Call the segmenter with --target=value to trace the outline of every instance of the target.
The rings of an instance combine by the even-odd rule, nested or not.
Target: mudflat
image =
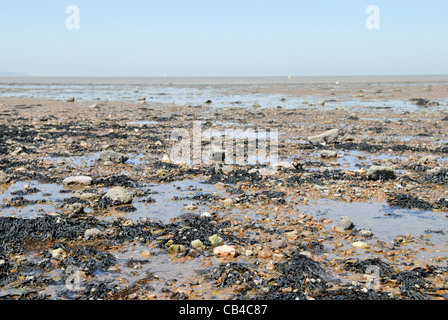
[[[390,79],[317,79],[307,80],[269,79],[181,80],[110,82],[79,80],[63,81],[2,80],[0,84],[0,188],[3,200],[0,210],[0,297],[4,299],[338,299],[447,299],[448,139],[448,83],[445,79],[409,78]],[[231,141],[236,150],[246,150],[241,161],[235,161],[233,151],[223,150],[226,159],[205,159],[211,139],[205,133]],[[180,143],[176,133],[181,132],[191,152],[179,161],[173,161],[173,148]],[[252,141],[261,152],[250,155],[248,147]],[[200,160],[192,158],[199,147]],[[275,147],[275,162],[269,157]]]

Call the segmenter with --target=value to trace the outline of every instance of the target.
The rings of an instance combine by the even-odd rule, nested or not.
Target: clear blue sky
[[[448,0],[338,0],[301,1],[297,0],[131,0],[123,1],[73,0],[8,1],[2,0],[0,4],[0,71],[25,72],[37,76],[164,76],[265,76],[427,74],[448,74]],[[380,10],[380,30],[368,30],[364,24],[368,16],[365,12],[367,5],[377,5]],[[65,11],[68,5],[77,5],[80,11],[80,30],[68,30],[65,23],[68,16]]]

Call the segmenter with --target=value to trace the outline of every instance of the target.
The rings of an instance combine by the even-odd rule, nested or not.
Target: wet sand
[[[448,169],[447,111],[448,83],[441,80],[429,82],[401,81],[392,82],[359,81],[339,83],[214,84],[213,90],[220,86],[222,100],[218,102],[204,94],[199,96],[202,102],[172,104],[147,98],[145,103],[136,102],[143,90],[129,93],[130,101],[83,100],[75,98],[75,102],[23,97],[8,97],[5,91],[0,98],[0,169],[8,179],[0,185],[3,201],[0,211],[1,249],[0,256],[0,292],[2,299],[371,299],[447,299]],[[227,165],[220,163],[185,165],[163,161],[173,147],[172,130],[183,128],[191,132],[194,121],[201,121],[203,129],[279,130],[278,156],[284,167],[274,168],[261,164]],[[121,185],[132,197],[132,201],[113,203],[105,196],[107,191]],[[336,140],[325,144],[311,143],[308,138],[335,128],[339,130]],[[65,178],[79,175],[93,178],[89,185],[66,186],[62,182]],[[126,155],[126,161],[98,161],[107,150]],[[389,167],[393,175],[368,176],[368,170],[374,165]],[[261,96],[259,104],[239,103],[233,98],[252,94]],[[216,246],[231,245],[230,256],[218,256]],[[210,84],[170,85],[207,91]],[[276,98],[274,106],[262,104],[264,95]],[[353,223],[348,229],[338,224],[344,215]],[[322,151],[337,151],[337,157],[322,157]],[[216,244],[208,238],[215,234],[223,239]],[[200,240],[204,246],[195,248],[192,240]],[[69,286],[78,275],[77,287]]]

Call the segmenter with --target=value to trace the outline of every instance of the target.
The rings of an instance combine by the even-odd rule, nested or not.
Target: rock
[[[235,202],[233,199],[229,198],[223,200],[223,204],[226,206],[230,206],[234,204]]]
[[[68,185],[78,184],[85,185],[90,185],[92,182],[92,178],[88,176],[74,176],[66,178],[62,182],[63,184]]]
[[[205,247],[201,240],[197,239],[190,242],[192,248],[193,247],[195,249],[203,249]]]
[[[204,212],[200,214],[200,218],[201,217],[207,218],[212,216],[212,214],[208,212]]]
[[[267,249],[263,249],[259,252],[258,253],[258,257],[260,258],[264,258],[262,259],[267,258],[265,259],[270,258],[271,258],[273,254],[272,251],[271,251]]]
[[[82,200],[93,200],[99,197],[99,195],[95,193],[85,192],[87,193],[76,193],[72,196],[75,197],[76,197]]]
[[[220,161],[220,162],[225,160],[225,151],[221,149],[217,148],[211,148],[209,152],[209,156],[210,160],[215,161]]]
[[[150,258],[151,256],[151,252],[148,250],[143,250],[140,255],[144,258]]]
[[[168,249],[168,253],[171,254],[175,254],[180,253],[186,251],[186,248],[182,245],[172,244],[174,245],[171,245]]]
[[[237,253],[236,249],[232,246],[227,245],[223,245],[214,248],[213,253],[214,255],[225,256],[234,257],[238,254]]]
[[[336,151],[328,150],[324,150],[322,151],[321,152],[321,157],[324,158],[333,158],[338,156],[338,152]]]
[[[327,144],[335,142],[339,134],[339,130],[337,129],[331,129],[319,135],[312,136],[308,137],[308,141],[314,144]]]
[[[96,103],[91,105],[88,107],[91,109],[100,109],[100,106]]]
[[[84,209],[84,208],[81,203],[73,203],[68,205],[63,208],[63,211],[67,213],[78,214],[82,213]]]
[[[51,250],[50,253],[54,259],[59,260],[60,260],[64,259],[67,255],[67,253],[61,248],[56,248],[58,249]]]
[[[51,116],[49,115],[40,115],[38,118],[39,121],[47,121],[51,119]]]
[[[85,230],[84,237],[87,240],[92,238],[96,238],[103,233],[103,232],[96,228],[92,228],[90,229]]]
[[[122,187],[117,186],[108,190],[104,197],[110,199],[112,203],[112,205],[115,205],[128,204],[132,202],[133,196],[126,190]]]
[[[274,240],[271,244],[271,249],[281,249],[286,247],[287,245],[287,243],[285,241],[281,240]]]
[[[11,179],[10,179],[9,175],[6,174],[2,171],[0,171],[0,184],[5,184],[9,182],[10,182]]]
[[[233,170],[232,166],[228,165],[223,165],[221,168],[221,170],[222,174],[227,175],[229,175]]]
[[[286,161],[280,161],[272,165],[275,169],[275,167],[277,168],[281,167],[279,168],[289,169],[293,169],[297,168],[291,163]]]
[[[216,234],[213,235],[208,238],[212,246],[216,247],[221,245],[225,242],[224,241],[221,237]]]
[[[384,180],[391,179],[395,177],[395,173],[393,169],[390,167],[386,166],[382,166],[372,165],[368,170],[366,174],[366,177],[372,180]]]
[[[126,162],[129,158],[128,156],[117,152],[111,151],[103,151],[99,156],[97,160],[101,162],[105,162],[110,161],[114,163],[122,163]]]
[[[370,237],[374,234],[369,230],[363,229],[359,231],[358,234],[360,236],[364,237],[368,238],[366,237]]]
[[[429,155],[421,157],[418,161],[419,164],[426,164],[432,162],[436,162],[437,159],[438,158],[432,155]]]
[[[370,246],[366,243],[361,241],[357,241],[353,243],[352,242],[352,246],[356,248],[363,249],[368,249],[369,247]]]
[[[170,163],[171,163],[171,161],[168,155],[166,153],[165,156],[164,154],[160,160],[161,162]]]
[[[66,101],[67,102],[74,102],[75,101],[75,97],[74,96],[70,96]]]
[[[294,241],[298,239],[299,235],[297,230],[293,230],[295,231],[286,232],[285,235],[287,240],[291,240]]]
[[[343,230],[349,230],[353,228],[354,226],[353,222],[346,217],[341,217],[340,221],[339,222],[336,227],[337,228],[339,228]]]
[[[141,104],[147,103],[146,102],[146,97],[142,96],[138,97],[138,103]]]

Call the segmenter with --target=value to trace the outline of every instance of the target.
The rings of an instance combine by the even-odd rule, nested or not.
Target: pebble
[[[168,253],[173,254],[175,254],[183,252],[186,250],[185,246],[181,245],[174,244],[172,245],[168,248]]]
[[[51,250],[50,253],[54,259],[59,260],[60,260],[64,259],[67,255],[67,253],[61,248],[56,248],[58,249]]]
[[[348,230],[353,228],[354,226],[353,222],[346,217],[341,217],[340,221],[339,222],[336,227],[336,230],[341,230],[343,231]]]
[[[66,101],[67,102],[74,102],[75,101],[75,97],[74,96],[70,96]]]
[[[92,238],[96,238],[103,233],[103,232],[96,228],[91,228],[86,230],[85,229],[84,238],[87,240]]]
[[[210,242],[212,245],[212,246],[216,247],[221,245],[225,242],[224,241],[221,237],[216,234],[213,235],[208,238]]]
[[[105,198],[109,198],[112,202],[113,205],[127,204],[132,202],[133,196],[126,190],[122,187],[117,186],[110,189],[107,192],[104,196]]]
[[[352,245],[353,247],[363,249],[368,249],[369,247],[370,246],[366,243],[361,241],[355,241],[357,242],[353,242]]]
[[[90,185],[92,182],[92,178],[88,176],[73,176],[71,177],[65,178],[62,182],[63,184],[70,185],[77,184],[86,185]]]
[[[324,150],[322,151],[321,152],[321,157],[324,158],[334,158],[338,156],[338,152],[336,151],[328,150]]]
[[[204,245],[201,240],[197,239],[192,241],[191,242],[191,246],[196,249],[203,249],[204,247]]]
[[[228,199],[223,200],[223,204],[226,206],[229,206],[234,204],[236,202],[232,199],[228,198]]]
[[[382,180],[394,178],[395,177],[395,173],[393,169],[391,167],[385,166],[372,165],[368,170],[366,174],[366,176],[370,179],[374,180],[378,180],[382,179]]]
[[[129,158],[128,156],[117,152],[111,151],[103,151],[99,156],[97,160],[101,162],[105,162],[110,161],[114,163],[122,163],[126,162]]]
[[[10,181],[10,177],[2,171],[0,171],[0,184],[5,184],[9,182]]]
[[[236,249],[232,246],[227,245],[223,245],[214,248],[213,253],[214,255],[225,256],[235,257],[237,254],[237,253]]]
[[[339,134],[339,130],[337,129],[331,129],[321,134],[313,136],[307,137],[308,141],[314,144],[326,144],[335,142]]]

